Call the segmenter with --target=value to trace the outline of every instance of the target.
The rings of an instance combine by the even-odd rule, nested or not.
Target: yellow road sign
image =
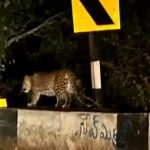
[[[119,0],[72,0],[72,12],[73,16],[74,32],[87,32],[94,31],[107,30],[120,29],[120,17],[119,4]]]
[[[7,106],[7,102],[6,98],[0,98],[0,108],[8,107]]]

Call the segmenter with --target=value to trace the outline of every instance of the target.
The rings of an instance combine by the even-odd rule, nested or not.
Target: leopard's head
[[[21,91],[24,93],[28,93],[31,89],[31,77],[27,75],[26,75],[23,80],[22,87]]]

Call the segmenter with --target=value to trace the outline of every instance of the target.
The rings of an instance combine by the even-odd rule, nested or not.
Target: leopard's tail
[[[92,102],[92,105],[94,105],[98,107],[100,107],[102,106],[93,99],[85,95],[83,95],[83,98],[88,100],[88,101]]]
[[[102,106],[99,104],[93,99],[85,95],[81,95],[83,96],[78,96],[77,99],[81,104],[89,108],[92,108],[90,107],[96,106],[100,108]],[[91,102],[93,103],[91,104],[86,104],[84,101],[85,99]]]
[[[75,81],[77,92],[76,90],[76,95],[78,95],[76,98],[81,104],[89,108],[93,107],[94,105],[98,107],[100,107],[100,104],[99,104],[93,99],[85,95],[85,88],[83,88],[81,81],[82,80],[77,79],[76,82]],[[84,100],[88,100],[88,101],[92,102],[92,104],[88,104],[84,103]]]

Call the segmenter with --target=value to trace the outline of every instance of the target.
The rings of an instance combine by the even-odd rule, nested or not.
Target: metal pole
[[[101,77],[100,62],[100,52],[97,50],[94,37],[94,33],[92,32],[90,32],[89,35],[89,47],[90,51],[91,63],[91,76],[92,84],[93,94],[95,99],[98,104],[102,105],[102,99],[101,84]]]

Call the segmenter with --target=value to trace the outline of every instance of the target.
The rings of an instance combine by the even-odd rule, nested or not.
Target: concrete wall
[[[17,149],[24,150],[65,150],[115,150],[134,150],[132,149],[141,150],[148,150],[148,137],[150,137],[149,124],[149,118],[147,113],[138,113],[134,114],[132,113],[128,114],[124,113],[123,114],[92,112],[73,112],[51,111],[23,110],[16,110],[7,109],[3,110],[0,110],[0,150],[6,150],[6,145],[9,150]],[[9,140],[3,140],[7,138]],[[3,126],[1,125],[3,121]]]
[[[40,111],[30,111],[18,110],[18,147],[26,147],[26,149],[46,149],[69,150],[85,149],[90,150],[95,149],[96,150],[107,148],[111,150],[115,149],[116,142],[117,114],[105,114],[97,113],[75,112],[62,112]]]
[[[5,109],[0,109],[0,150],[14,150],[17,146],[17,110]]]

